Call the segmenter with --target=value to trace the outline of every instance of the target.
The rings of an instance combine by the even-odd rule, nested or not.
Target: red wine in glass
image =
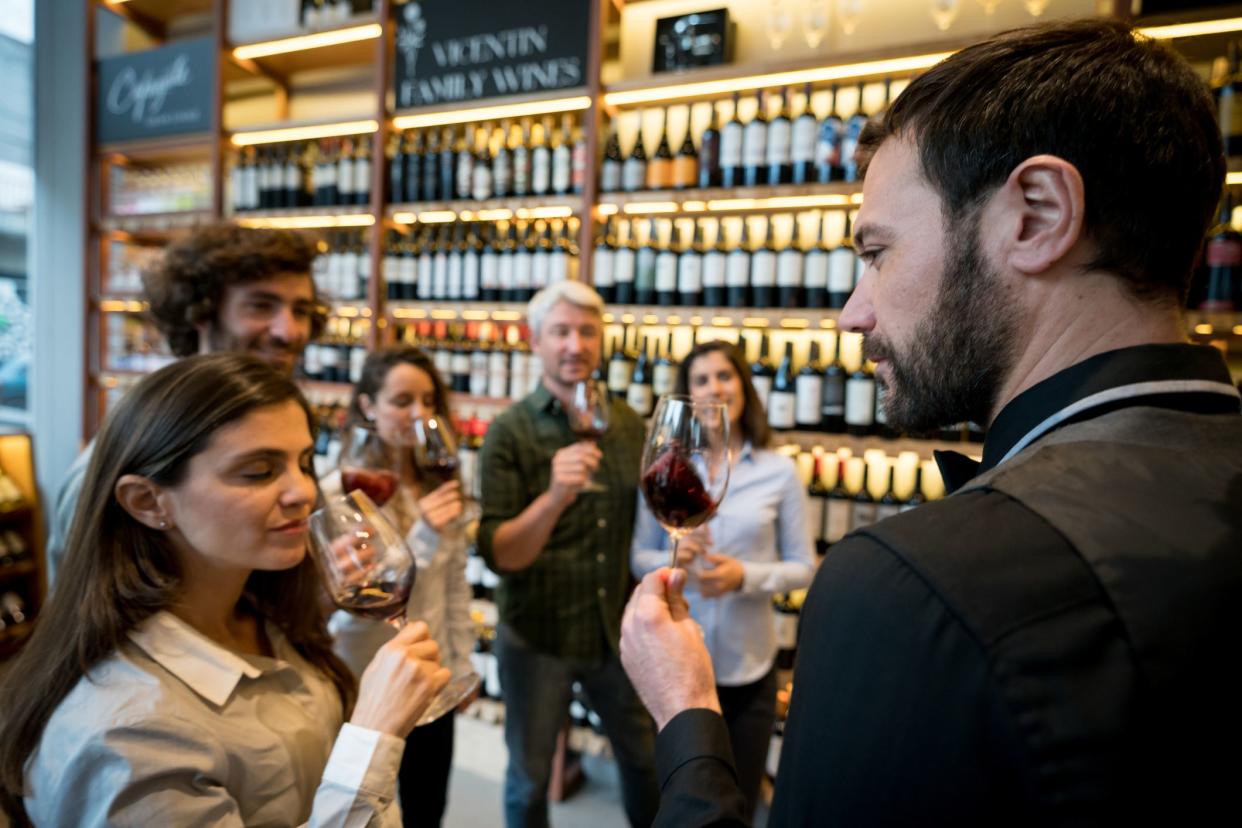
[[[580,420],[574,420],[571,423],[571,432],[577,437],[582,440],[587,440],[596,442],[604,437],[607,431],[606,426],[601,426],[586,423]]]
[[[454,455],[445,454],[443,455],[428,455],[420,462],[419,467],[422,477],[430,484],[430,488],[434,489],[457,478],[459,467],[459,459]]]
[[[361,491],[367,494],[377,506],[383,506],[395,493],[398,487],[398,477],[395,472],[384,469],[366,469],[349,467],[341,469],[341,479],[343,491],[347,493],[354,491]]]
[[[404,612],[411,588],[411,583],[409,577],[396,580],[349,585],[333,595],[334,602],[339,608],[360,616],[381,621],[390,621]]]
[[[700,476],[676,445],[672,444],[649,466],[641,481],[642,491],[654,515],[662,525],[679,530],[693,529],[705,523],[714,513],[719,503],[709,494]]]

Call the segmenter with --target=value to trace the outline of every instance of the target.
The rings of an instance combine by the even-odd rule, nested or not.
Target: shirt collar
[[[745,439],[742,447],[739,453],[739,461],[754,461],[754,447],[749,439]]]
[[[1102,353],[1066,368],[1018,395],[1000,412],[987,432],[982,463],[968,467],[953,452],[935,452],[949,492],[957,489],[976,474],[990,470],[1056,428],[1121,407],[1140,404],[1206,413],[1238,413],[1240,396],[1218,351],[1212,347],[1181,344],[1146,344]]]
[[[559,413],[561,409],[560,402],[547,388],[541,381],[529,396],[529,404],[537,411],[548,413]]]
[[[149,656],[199,695],[216,706],[224,705],[242,678],[256,678],[262,675],[262,670],[241,656],[226,649],[205,637],[183,621],[167,611],[160,611],[129,632],[129,638]],[[274,632],[269,625],[269,636]],[[273,649],[278,644],[273,640]]]

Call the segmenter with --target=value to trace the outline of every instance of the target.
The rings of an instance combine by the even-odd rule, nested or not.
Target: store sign
[[[213,69],[217,51],[210,37],[119,56],[98,61],[98,81],[96,115],[96,138],[100,143],[203,132],[211,129]]]
[[[542,0],[538,3],[500,3],[495,0],[454,0],[450,2],[420,2],[416,0],[397,7],[396,86],[398,108],[421,107],[502,96],[528,94],[584,85],[591,0]]]

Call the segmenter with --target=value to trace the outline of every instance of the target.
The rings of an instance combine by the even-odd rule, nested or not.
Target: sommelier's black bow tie
[[[934,450],[933,454],[943,479],[946,490],[950,495],[971,481],[979,472],[981,464],[967,456],[954,451],[942,450]]]

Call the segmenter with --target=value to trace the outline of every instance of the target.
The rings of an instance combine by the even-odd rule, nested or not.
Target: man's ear
[[[1032,274],[1043,273],[1065,258],[1083,238],[1085,218],[1085,192],[1081,175],[1075,166],[1056,156],[1041,155],[1031,157],[1016,167],[994,196],[987,212],[987,221],[993,225],[980,235],[999,239],[999,254],[1009,266],[1020,272]]]
[[[114,494],[121,507],[137,521],[153,529],[166,530],[172,527],[172,521],[167,511],[163,496],[164,490],[143,475],[127,474],[121,477],[114,488]]]

